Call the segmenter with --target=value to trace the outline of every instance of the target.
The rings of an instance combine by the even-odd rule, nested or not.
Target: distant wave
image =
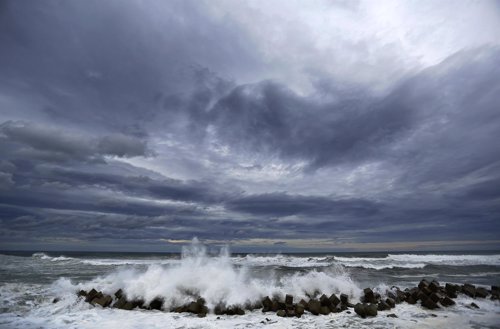
[[[81,262],[85,264],[97,266],[125,265],[168,265],[180,263],[178,259],[121,259],[117,258],[113,259],[109,258],[107,259],[80,259]]]
[[[37,252],[32,255],[33,258],[49,261],[55,262],[59,262],[76,261],[84,264],[98,266],[139,265],[165,265],[178,263],[180,261],[177,259],[160,259],[156,258],[152,259],[137,259],[128,258],[130,259],[120,258],[98,258],[94,259],[82,258],[78,258],[63,256],[54,257],[42,252]]]
[[[389,254],[384,257],[345,257],[341,256],[319,257],[306,257],[286,255],[273,255],[267,256],[253,255],[249,255],[242,257],[233,258],[232,261],[238,264],[253,266],[282,266],[299,268],[304,267],[322,267],[336,265],[341,265],[347,267],[355,267],[378,270],[400,268],[414,269],[423,268],[428,265],[470,266],[479,265],[487,265],[500,266],[500,255],[445,255],[431,254],[427,255],[407,254]]]
[[[492,276],[496,276],[500,275],[500,272],[478,272],[480,273],[475,273],[457,274],[447,274],[447,276],[452,277],[483,277]]]
[[[253,266],[279,266],[294,267],[298,268],[303,267],[322,267],[336,265],[341,265],[347,267],[355,267],[379,270],[387,269],[402,268],[412,269],[423,268],[428,265],[472,266],[477,265],[487,265],[500,266],[500,255],[445,255],[431,254],[427,255],[407,254],[389,254],[384,257],[348,257],[338,256],[316,257],[306,257],[286,255],[273,255],[269,256],[249,255],[233,259],[234,263]]]
[[[448,255],[430,254],[426,255],[408,254],[390,254],[383,258],[357,257],[335,257],[335,260],[347,267],[358,267],[375,269],[406,268],[423,268],[428,265],[468,266],[483,265],[487,265],[500,266],[500,255]]]
[[[299,268],[304,267],[315,267],[328,266],[332,265],[333,261],[333,257],[300,257],[288,255],[283,255],[279,254],[277,255],[266,256],[254,255],[247,255],[244,257],[236,257],[231,259],[234,263],[243,265],[254,266],[278,266]]]
[[[42,252],[37,252],[32,255],[33,258],[36,258],[44,260],[49,260],[54,262],[61,261],[66,261],[75,260],[75,258],[63,256],[53,257],[46,254]]]
[[[500,255],[496,254],[494,255],[447,255],[431,254],[427,255],[405,254],[389,254],[388,258],[394,261],[398,261],[403,262],[407,261],[414,262],[424,262],[436,265],[451,265],[460,266],[483,265],[500,265]]]
[[[233,264],[241,266],[275,266],[295,268],[327,267],[340,265],[351,268],[353,267],[380,270],[400,268],[407,269],[414,269],[423,268],[429,265],[442,266],[474,266],[481,265],[500,266],[500,255],[496,254],[492,255],[450,255],[430,254],[426,255],[408,254],[389,254],[384,257],[326,256],[307,256],[285,255],[280,254],[276,255],[263,255],[249,254],[249,255],[237,257],[228,257],[228,260]],[[76,261],[87,265],[100,266],[143,265],[175,265],[180,263],[180,259],[167,257],[141,258],[76,258],[64,256],[53,257],[41,252],[36,252],[31,257],[47,261],[58,262]]]

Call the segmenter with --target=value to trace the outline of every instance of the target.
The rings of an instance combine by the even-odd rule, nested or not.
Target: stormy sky
[[[129,0],[1,1],[0,6],[0,249],[172,251],[195,236],[209,245],[229,244],[237,251],[500,249],[500,3],[493,1],[237,1],[135,1]]]

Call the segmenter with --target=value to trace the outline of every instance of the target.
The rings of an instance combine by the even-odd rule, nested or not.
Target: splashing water
[[[220,303],[247,306],[266,296],[283,298],[285,294],[292,294],[296,302],[301,298],[306,299],[317,290],[323,293],[347,293],[354,304],[360,298],[362,285],[382,294],[394,284],[402,288],[415,285],[422,277],[442,278],[446,282],[468,281],[490,285],[498,282],[498,254],[487,253],[478,255],[438,254],[403,255],[376,253],[357,254],[279,255],[245,255],[231,256],[228,247],[223,247],[218,254],[208,253],[206,247],[194,238],[192,243],[183,249],[181,255],[109,253],[68,253],[64,255],[49,253],[27,253],[23,256],[0,254],[0,328],[95,328],[97,324],[107,328],[158,328],[167,327],[190,328],[278,328],[289,327],[312,328],[333,328],[342,327],[365,328],[409,327],[420,328],[446,328],[452,326],[463,328],[485,327],[498,328],[499,303],[488,300],[473,300],[481,309],[471,310],[466,307],[473,301],[467,296],[459,296],[456,306],[440,310],[437,318],[430,316],[430,312],[419,305],[401,304],[392,310],[399,318],[387,318],[384,314],[372,319],[362,319],[346,312],[338,314],[317,317],[307,314],[301,318],[278,318],[275,313],[250,312],[238,317],[225,316],[220,319],[210,313],[203,319],[184,313],[161,312],[137,309],[130,311],[92,306],[76,296],[78,289],[88,290],[92,288],[111,294],[121,288],[130,299],[141,299],[147,303],[158,297],[164,299],[164,311],[191,301],[200,296],[205,298],[210,309]],[[61,298],[59,302],[51,303],[55,297]]]
[[[298,298],[305,298],[317,291],[328,293],[346,293],[354,297],[359,296],[361,291],[354,283],[343,268],[337,265],[320,272],[313,270],[303,273],[291,273],[283,275],[277,275],[274,270],[257,271],[245,265],[233,265],[228,247],[223,247],[217,256],[208,256],[206,247],[194,238],[191,244],[183,248],[181,261],[177,264],[163,265],[152,264],[141,270],[133,267],[121,268],[105,276],[100,276],[91,281],[72,286],[72,290],[96,288],[108,294],[112,294],[119,289],[123,289],[128,298],[135,299],[142,299],[147,303],[158,297],[164,299],[164,308],[167,309],[187,303],[200,296],[206,299],[208,308],[212,308],[219,303],[230,305],[245,305],[255,303],[266,295],[283,297],[288,293],[292,294]]]

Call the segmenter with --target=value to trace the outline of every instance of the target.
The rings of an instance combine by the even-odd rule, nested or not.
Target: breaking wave
[[[440,310],[437,318],[431,317],[428,310],[404,303],[392,310],[399,318],[388,318],[383,315],[373,319],[361,319],[344,311],[332,317],[279,318],[275,313],[264,314],[258,309],[237,317],[228,316],[220,319],[212,311],[217,304],[248,306],[266,296],[283,298],[285,294],[292,294],[296,301],[319,293],[347,293],[351,302],[356,303],[362,294],[361,288],[370,287],[382,295],[394,286],[402,288],[412,287],[423,277],[456,283],[472,282],[487,287],[498,282],[500,259],[498,254],[467,255],[433,254],[406,254],[360,253],[302,255],[278,254],[231,255],[226,247],[216,255],[208,254],[204,246],[195,239],[192,244],[183,249],[182,255],[174,254],[88,253],[81,252],[58,254],[51,252],[0,254],[0,276],[3,280],[0,286],[0,327],[20,329],[37,327],[52,328],[92,328],[99,326],[111,328],[165,327],[188,328],[256,328],[285,327],[318,328],[348,327],[365,328],[411,327],[418,328],[456,328],[498,327],[498,303],[487,300],[473,300],[481,309],[467,309],[472,300],[466,296],[460,296],[456,300],[458,306]],[[94,307],[76,296],[80,289],[88,291],[93,288],[112,295],[121,288],[130,300],[139,299],[147,303],[158,297],[164,299],[163,307],[165,312],[194,300],[199,296],[204,298],[210,311],[206,318],[198,318],[190,314],[139,310],[125,314],[119,309]]]
[[[496,254],[492,255],[446,255],[432,254],[428,255],[406,254],[389,254],[382,257],[330,256],[315,257],[311,256],[287,255],[254,255],[250,254],[245,256],[230,257],[229,254],[225,256],[227,262],[238,266],[255,267],[261,267],[276,266],[292,268],[313,268],[339,266],[350,268],[354,267],[378,270],[401,268],[405,269],[416,269],[423,268],[429,265],[446,266],[472,266],[481,265],[500,266],[500,255]],[[41,252],[32,254],[32,257],[45,261],[58,262],[65,262],[72,261],[94,266],[149,265],[178,265],[183,261],[182,259],[174,258],[168,256],[147,258],[78,258],[63,256],[53,257]],[[183,255],[184,259],[192,256],[194,255]]]
[[[212,257],[207,255],[206,248],[195,239],[191,245],[183,249],[181,260],[177,264],[164,265],[154,264],[141,269],[134,267],[119,268],[106,276],[101,276],[87,282],[74,285],[66,279],[60,279],[56,284],[64,290],[70,290],[73,295],[76,290],[83,289],[88,290],[95,287],[108,294],[112,294],[119,289],[123,290],[129,299],[141,299],[148,303],[158,297],[163,298],[165,308],[186,303],[198,296],[205,298],[209,309],[221,302],[230,305],[244,305],[258,301],[264,296],[283,296],[288,293],[303,299],[318,292],[345,293],[353,297],[358,297],[362,290],[354,283],[342,266],[332,266],[324,271],[311,270],[304,272],[296,272],[286,275],[279,276],[271,270],[256,272],[246,265],[236,266],[232,261],[227,248],[223,248],[218,256]]]
[[[43,260],[48,260],[53,262],[64,261],[68,261],[75,260],[75,258],[63,256],[54,257],[50,256],[45,253],[41,252],[37,252],[32,255],[33,258],[37,258]]]
[[[252,266],[279,266],[295,268],[308,267],[318,267],[329,266],[334,263],[334,257],[300,257],[289,255],[283,255],[279,254],[277,255],[268,256],[252,255],[247,255],[244,257],[239,257],[233,258],[233,262],[237,264]]]
[[[389,254],[385,257],[376,258],[366,257],[335,257],[335,260],[346,267],[356,267],[369,268],[378,270],[396,268],[423,268],[428,265],[462,266],[489,265],[497,266],[500,265],[500,255],[438,255],[394,254]]]

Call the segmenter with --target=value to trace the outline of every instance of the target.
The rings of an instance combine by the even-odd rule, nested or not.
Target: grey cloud
[[[6,189],[11,187],[14,186],[14,182],[12,178],[13,177],[11,173],[0,172],[0,189]]]
[[[115,155],[119,157],[125,157],[144,156],[148,154],[146,143],[144,140],[140,140],[136,138],[129,136],[117,134],[113,134],[115,135],[105,136],[99,139],[97,143],[97,149],[103,154]]]
[[[76,1],[59,2],[50,0],[44,3],[25,4],[14,1],[7,2],[1,12],[0,37],[4,50],[0,56],[0,86],[11,94],[20,93],[38,101],[28,106],[40,117],[40,109],[45,109],[45,119],[66,124],[93,125],[96,129],[144,136],[153,121],[172,127],[185,116],[180,112],[175,118],[176,106],[172,102],[195,89],[200,91],[204,82],[203,68],[208,67],[219,72],[225,68],[240,70],[256,64],[249,41],[242,42],[242,32],[228,19],[222,21],[206,13],[210,10],[204,3],[189,1],[153,2],[145,6],[133,1],[125,5],[120,1],[87,1],[83,3]],[[161,118],[165,109],[164,104],[169,104],[167,118]],[[16,116],[16,109],[7,109],[12,116]],[[202,102],[204,93],[195,92]],[[192,106],[197,106],[193,100]]]
[[[207,183],[200,181],[183,181],[167,178],[155,179],[145,176],[122,175],[90,172],[76,171],[56,169],[52,169],[36,175],[44,178],[48,181],[57,182],[68,184],[74,187],[95,186],[106,187],[117,191],[139,196],[145,196],[154,198],[189,202],[214,203],[222,201],[230,190],[230,188]]]
[[[240,149],[250,148],[254,152],[272,154],[276,152],[285,160],[303,160],[309,162],[312,169],[344,162],[362,161],[375,157],[386,147],[412,129],[417,122],[417,110],[414,105],[404,102],[405,95],[390,96],[381,101],[376,100],[361,94],[357,97],[333,102],[323,102],[310,97],[301,97],[285,87],[271,82],[265,82],[254,85],[241,86],[232,90],[230,94],[220,99],[211,112],[211,123],[217,128],[216,133],[219,139],[230,146]]]
[[[84,158],[92,155],[93,151],[89,142],[81,139],[73,135],[61,133],[60,131],[22,122],[7,121],[0,125],[1,141],[8,143],[18,143],[40,151],[59,153],[80,158]]]
[[[134,240],[143,239],[147,241],[169,237],[176,239],[190,239],[194,234],[204,238],[216,237],[221,239],[228,234],[232,235],[247,236],[244,232],[252,234],[249,229],[254,225],[249,222],[237,222],[215,218],[206,219],[210,214],[199,214],[191,212],[180,212],[174,215],[165,215],[153,217],[139,215],[114,213],[92,213],[67,210],[50,210],[32,209],[32,213],[11,210],[12,215],[19,214],[11,219],[0,218],[0,235],[9,240],[21,236],[27,232],[36,232],[36,237],[40,239],[53,237],[54,235],[91,240],[114,239],[123,240]],[[215,229],[215,236],[211,229]]]
[[[135,216],[128,225],[135,220],[153,224],[152,220],[164,216],[170,218],[156,223],[171,237],[187,239],[195,234],[203,238],[226,237],[243,238],[324,237],[334,232],[358,239],[365,239],[373,232],[387,241],[416,234],[424,234],[428,238],[490,237],[496,226],[490,219],[500,213],[494,204],[496,192],[493,178],[499,173],[492,164],[496,155],[489,144],[476,145],[463,138],[469,129],[484,129],[475,133],[474,137],[486,142],[489,138],[497,122],[493,105],[495,80],[485,73],[475,80],[473,74],[479,68],[490,65],[481,61],[469,66],[467,59],[457,70],[447,62],[403,83],[382,100],[350,95],[344,100],[327,102],[297,95],[286,87],[270,82],[237,87],[216,102],[208,112],[199,110],[215,94],[209,91],[206,98],[200,98],[187,113],[193,122],[185,127],[200,131],[200,136],[193,139],[205,138],[203,129],[209,126],[215,127],[217,138],[242,152],[265,154],[278,154],[282,161],[306,160],[316,169],[350,164],[354,166],[376,160],[402,171],[403,175],[395,177],[400,190],[411,189],[415,197],[401,200],[392,193],[376,196],[379,200],[350,197],[298,195],[277,192],[273,193],[240,195],[241,190],[227,185],[218,186],[212,182],[174,180],[166,178],[94,172],[92,163],[84,170],[40,166],[36,162],[27,175],[26,165],[31,156],[24,154],[24,161],[14,161],[14,181],[41,187],[24,196],[19,192],[2,197],[3,202],[14,206],[107,214],[95,223],[110,230],[106,232],[82,229],[91,236],[119,239],[124,230],[108,228],[121,220],[107,222],[111,216]],[[70,151],[38,130],[17,130],[10,122],[2,134],[11,141],[41,150],[62,153]],[[476,102],[466,104],[485,116],[470,117],[463,106],[450,108],[443,105],[451,99],[460,102],[462,89],[454,89],[452,81],[467,77],[475,87],[467,90],[475,96]],[[73,194],[48,193],[47,183],[65,184],[70,191],[76,188],[91,189],[76,201]],[[136,151],[120,151],[123,140],[119,140],[105,151],[96,142],[83,153],[102,152],[118,155],[132,155]],[[480,168],[488,179],[483,183],[455,182],[456,178]],[[141,224],[126,235],[132,238],[152,238],[160,235]],[[442,188],[444,195],[436,196],[432,191],[432,184],[454,183],[453,194]],[[159,205],[153,201],[162,199],[192,203],[191,207],[175,207]],[[207,205],[221,205],[226,211],[215,216],[202,208]],[[149,198],[150,202],[122,201],[116,195]],[[478,154],[467,161],[451,161],[456,154]],[[110,194],[100,202],[93,195],[92,189]],[[441,83],[447,90],[448,98],[443,100],[437,90]],[[176,233],[168,231],[169,224],[179,229]],[[483,79],[489,79],[488,88],[481,87]],[[291,216],[296,218],[291,221],[280,220]],[[439,229],[428,229],[433,225],[441,225]],[[231,220],[232,215],[246,220]],[[480,224],[471,225],[471,218]]]
[[[340,199],[336,200],[332,198],[313,196],[290,195],[283,193],[272,193],[274,194],[253,195],[233,200],[226,204],[229,209],[235,211],[244,212],[256,215],[285,216],[295,215],[312,216],[324,216],[332,218],[339,215],[360,216],[365,217],[375,215],[379,210],[379,206],[371,201],[355,199]]]
[[[464,186],[486,177],[493,179],[500,176],[497,164],[500,159],[500,153],[496,151],[494,140],[500,138],[498,127],[500,120],[497,104],[500,100],[500,69],[500,48],[486,48],[460,52],[441,64],[427,70],[406,83],[403,87],[412,96],[408,101],[418,104],[424,118],[421,124],[417,126],[410,140],[401,142],[402,146],[393,156],[394,162],[407,170],[401,178],[400,183],[406,186],[422,186],[426,184],[443,184],[455,182],[454,186]],[[467,177],[476,175],[484,177]]]
[[[56,155],[70,159],[83,160],[108,155],[122,157],[147,156],[151,153],[147,150],[146,141],[130,136],[115,134],[98,138],[93,138],[86,136],[80,136],[52,128],[23,122],[8,121],[0,124],[0,142],[7,145],[12,144],[19,144],[39,152]],[[14,145],[11,150],[15,152],[19,149]]]
[[[496,177],[498,178],[483,181],[469,186],[465,189],[465,193],[464,197],[465,199],[480,200],[490,200],[495,201],[500,199],[500,177]]]
[[[7,193],[1,191],[0,196],[4,204],[21,207],[49,209],[72,210],[91,212],[113,213],[120,214],[127,214],[153,217],[163,215],[172,214],[185,211],[193,212],[197,210],[159,204],[152,202],[133,200],[123,200],[125,199],[110,196],[104,197],[90,194],[82,190],[79,194],[64,192],[64,193],[47,190],[36,191],[19,190],[15,192],[11,191]]]
[[[486,141],[478,148],[468,144],[473,143],[473,139],[466,139],[465,134],[475,131],[474,139],[489,139],[495,133],[499,118],[496,108],[500,83],[498,70],[490,68],[500,66],[498,61],[500,50],[495,48],[482,48],[456,54],[444,62],[402,82],[384,98],[371,97],[361,90],[354,94],[338,94],[342,98],[331,101],[299,96],[284,86],[269,82],[236,87],[228,95],[221,98],[211,111],[210,123],[216,127],[216,134],[222,142],[240,151],[249,148],[255,153],[279,154],[285,161],[302,160],[309,162],[312,169],[344,163],[365,162],[371,160],[422,161],[430,151],[437,164],[439,160],[449,161],[453,149],[476,154],[471,160],[464,164],[476,169],[481,166],[480,161],[486,164],[492,163],[497,155]],[[412,137],[420,143],[404,145],[401,151],[400,143]],[[440,163],[441,169],[446,167],[445,163]],[[466,86],[460,81],[468,81]],[[423,169],[428,164],[422,163]]]
[[[300,64],[313,87],[310,93],[294,89],[304,81],[272,81],[264,74],[253,80],[253,72],[284,63],[270,62],[256,46],[260,42],[245,32],[238,20],[211,2],[177,1],[171,2],[49,1],[30,3],[5,1],[0,8],[0,159],[0,229],[3,238],[56,237],[109,240],[117,243],[124,239],[150,241],[163,238],[189,239],[194,235],[208,239],[285,238],[324,238],[336,235],[360,241],[395,241],[423,237],[437,239],[487,238],[498,232],[500,159],[496,141],[500,139],[500,49],[491,45],[459,52],[439,64],[416,72],[411,70],[389,90],[375,94],[364,85],[348,84],[308,63]],[[386,63],[372,63],[375,72],[384,71]],[[283,76],[294,77],[303,73],[286,71]],[[398,70],[403,61],[388,70]]]

